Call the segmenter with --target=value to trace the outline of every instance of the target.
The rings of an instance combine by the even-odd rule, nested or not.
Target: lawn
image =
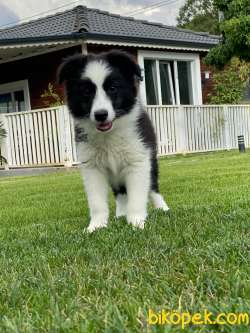
[[[205,308],[214,314],[236,312],[250,312],[250,155],[228,152],[165,158],[160,161],[160,189],[172,210],[170,215],[150,209],[148,221],[144,231],[135,231],[122,219],[117,221],[111,218],[109,227],[88,235],[83,231],[88,222],[88,210],[78,169],[39,176],[0,178],[0,332],[133,332],[250,332],[250,325],[194,325],[182,330],[179,325],[148,325],[147,320],[148,311],[175,310],[180,312],[201,313]],[[111,206],[111,217],[115,214],[113,200]]]

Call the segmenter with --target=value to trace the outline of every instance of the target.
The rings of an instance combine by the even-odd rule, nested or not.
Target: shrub
[[[214,84],[212,92],[208,95],[210,104],[238,104],[243,101],[244,92],[246,88],[249,83],[250,69],[250,63],[241,60],[237,58],[233,58],[229,64],[222,70],[214,74],[213,78]]]
[[[48,86],[47,91],[46,89],[42,95],[41,93],[41,98],[45,99],[44,103],[50,107],[54,107],[59,106],[64,104],[63,100],[59,94],[56,91],[52,83],[49,83]]]

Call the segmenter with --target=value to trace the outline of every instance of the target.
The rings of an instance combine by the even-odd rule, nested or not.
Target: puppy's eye
[[[109,92],[112,93],[116,93],[118,89],[117,86],[113,85],[111,85],[108,89]]]
[[[82,80],[84,81],[79,81],[77,85],[77,90],[79,95],[85,98],[89,98],[93,96],[95,93],[95,87],[93,83],[88,80]]]
[[[84,88],[83,91],[83,96],[86,97],[90,97],[92,93],[91,90],[92,89],[86,88]]]

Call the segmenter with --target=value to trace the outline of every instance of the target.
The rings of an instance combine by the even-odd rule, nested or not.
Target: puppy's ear
[[[72,78],[76,78],[79,74],[84,68],[86,64],[87,60],[87,56],[85,56],[80,54],[76,54],[74,55],[69,57],[65,59],[59,67],[57,71],[57,82],[60,84]]]
[[[141,69],[140,68],[131,55],[123,51],[111,51],[106,54],[106,56],[108,61],[111,66],[114,67],[118,68],[120,71],[125,77],[134,78],[134,77],[142,81]]]

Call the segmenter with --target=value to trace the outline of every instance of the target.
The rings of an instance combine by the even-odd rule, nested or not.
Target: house
[[[59,94],[63,95],[62,88],[56,85],[56,71],[63,58],[75,53],[100,52],[112,49],[122,49],[131,53],[137,60],[143,71],[145,79],[141,86],[141,91],[144,102],[150,105],[159,105],[202,104],[205,100],[211,85],[211,75],[201,61],[211,47],[215,46],[219,40],[218,36],[213,36],[206,33],[199,33],[160,24],[124,17],[95,9],[91,9],[83,6],[78,6],[72,9],[8,28],[0,30],[0,113],[7,113],[47,107],[49,102],[40,97],[50,82],[55,86]]]

